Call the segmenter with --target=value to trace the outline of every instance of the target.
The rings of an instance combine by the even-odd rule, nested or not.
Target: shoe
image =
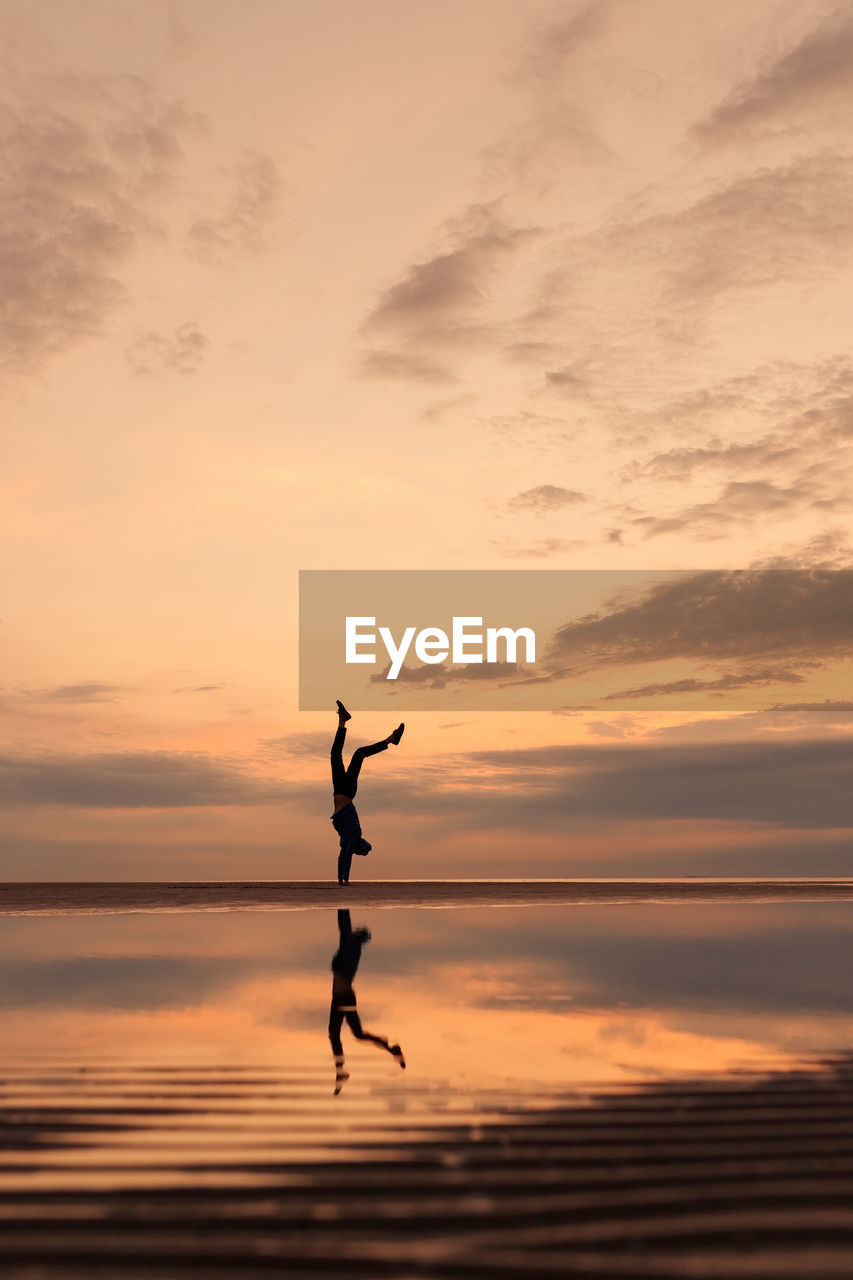
[[[336,700],[336,704],[338,709],[338,714],[344,722],[352,718],[351,715],[340,700]]]
[[[394,745],[398,745],[403,735],[405,724],[401,723],[393,732],[390,736],[390,740]]]
[[[390,1046],[389,1050],[393,1057],[398,1061],[401,1068],[405,1070],[406,1066],[402,1051],[399,1045]]]

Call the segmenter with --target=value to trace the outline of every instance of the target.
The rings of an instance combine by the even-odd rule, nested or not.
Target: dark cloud
[[[48,754],[35,757],[8,754],[0,757],[0,801],[7,805],[36,805],[51,804],[101,808],[166,808],[196,806],[251,805],[279,802],[289,794],[287,784],[253,777],[234,764],[195,753],[137,751],[72,755]]]
[[[523,812],[545,824],[561,816],[566,823],[606,815],[611,819],[694,819],[758,822],[797,828],[847,828],[853,826],[853,789],[849,784],[853,747],[853,740],[680,743],[674,746],[643,743],[627,746],[570,745],[474,752],[462,758],[471,765],[499,773],[500,787],[491,778],[497,826],[515,811],[515,822],[521,821]]]
[[[146,375],[170,373],[186,376],[195,373],[205,355],[210,342],[195,322],[188,322],[174,329],[173,334],[163,334],[150,330],[141,333],[124,351],[131,369],[136,375]]]
[[[543,484],[518,493],[508,504],[509,509],[515,511],[527,511],[541,514],[561,509],[566,506],[585,501],[585,496],[580,492],[549,484]]]
[[[714,679],[688,678],[624,689],[604,695],[603,701],[652,697],[696,692],[705,693],[723,693],[747,687],[763,687],[779,683],[805,683],[805,677],[800,673],[784,670],[763,670],[727,675]]]
[[[497,325],[492,292],[502,272],[521,245],[539,232],[510,225],[502,214],[498,202],[471,206],[462,216],[444,224],[441,237],[448,246],[430,257],[411,266],[400,281],[383,291],[363,326],[365,334],[394,333],[407,344],[402,351],[367,353],[366,370],[374,376],[409,377],[417,381],[449,381],[454,375],[446,367],[447,354],[462,347],[494,340]]]
[[[365,326],[368,330],[389,328],[429,335],[442,327],[445,322],[455,320],[474,309],[483,301],[490,277],[505,257],[534,232],[509,226],[495,204],[474,206],[461,217],[446,225],[445,234],[455,244],[449,249],[411,267],[403,279],[385,291],[368,317]]]
[[[577,373],[573,368],[567,366],[559,369],[547,371],[545,375],[546,382],[551,388],[555,388],[565,393],[570,393],[580,395],[586,394],[590,385],[588,378]]]
[[[221,212],[198,219],[191,225],[188,235],[189,250],[202,260],[216,264],[226,264],[245,255],[253,254],[266,247],[278,211],[282,184],[276,164],[269,155],[247,152],[240,160],[222,173],[223,192],[220,202]]]
[[[686,575],[658,584],[636,603],[622,603],[607,613],[592,615],[559,628],[551,645],[551,661],[574,659],[587,665],[658,661],[679,657],[724,660],[785,655],[788,659],[811,660],[849,653],[853,642],[853,571],[845,570],[758,570],[712,571]]]
[[[41,97],[8,102],[0,114],[0,297],[0,360],[9,369],[19,372],[37,368],[45,358],[102,331],[106,318],[126,295],[118,273],[152,225],[154,201],[170,182],[181,155],[181,143],[195,120],[180,103],[160,103],[137,77],[95,81],[69,76],[39,81]]]
[[[798,127],[808,109],[840,94],[849,100],[853,92],[853,23],[847,8],[838,8],[822,25],[811,31],[791,50],[753,77],[737,86],[707,117],[695,125],[692,132],[701,141],[721,142],[741,139],[745,131]]]

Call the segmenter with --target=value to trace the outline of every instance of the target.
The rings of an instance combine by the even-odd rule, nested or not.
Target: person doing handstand
[[[349,1077],[346,1067],[341,1032],[345,1020],[356,1040],[374,1045],[387,1051],[404,1070],[406,1064],[400,1044],[391,1044],[387,1038],[367,1031],[361,1024],[353,983],[360,959],[363,945],[372,938],[367,928],[353,930],[349,909],[338,909],[339,949],[330,963],[333,975],[332,994],[328,1031],[336,1068],[335,1095],[339,1095],[344,1083]]]
[[[352,718],[341,701],[337,699],[338,717],[338,727],[331,749],[331,767],[333,790],[334,813],[331,819],[340,840],[340,850],[338,860],[338,884],[348,884],[352,858],[354,854],[366,856],[373,846],[363,837],[358,815],[353,802],[357,789],[358,776],[364,759],[387,749],[389,744],[399,745],[405,727],[402,722],[386,739],[374,744],[356,749],[353,753],[348,767],[344,768],[342,754],[346,736],[346,722]]]

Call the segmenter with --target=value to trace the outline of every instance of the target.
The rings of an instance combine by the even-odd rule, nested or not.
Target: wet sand
[[[50,1061],[5,1073],[0,1181],[0,1255],[6,1280],[269,1275],[362,1276],[428,1280],[569,1275],[660,1280],[665,1277],[808,1278],[849,1277],[853,1243],[853,1057],[764,1078],[664,1084],[543,1100],[535,1111],[506,1098],[475,1097],[464,1112],[435,1119],[435,1096],[415,1092],[398,1115],[388,1110],[379,1078],[348,1100],[345,1129],[332,1118],[305,1121],[305,1105],[328,1094],[329,1080],[319,1073],[288,1073],[267,1068],[157,1070],[95,1066],[77,1074]]]
[[[370,908],[414,907],[429,908],[592,904],[780,902],[821,902],[853,900],[853,878],[715,879],[685,879],[586,879],[542,880],[360,881],[343,886],[327,881],[109,882],[21,882],[0,884],[0,915],[132,912],[286,910],[347,907]]]

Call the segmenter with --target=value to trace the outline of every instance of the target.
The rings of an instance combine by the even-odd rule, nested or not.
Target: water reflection
[[[350,1073],[346,1070],[341,1031],[345,1020],[356,1040],[370,1043],[384,1049],[393,1056],[402,1069],[406,1064],[399,1044],[391,1044],[387,1038],[367,1031],[362,1025],[357,1008],[357,1000],[353,983],[360,961],[363,946],[371,940],[371,932],[364,927],[353,930],[349,909],[339,909],[337,913],[339,936],[339,947],[332,960],[332,994],[328,1030],[336,1071],[334,1094],[338,1096]]]
[[[728,906],[604,906],[437,910],[397,908],[338,918],[337,944],[329,910],[4,918],[0,930],[0,997],[4,1034],[3,1059],[35,1060],[73,1052],[82,1067],[93,1061],[290,1068],[311,1073],[325,1106],[341,1109],[331,1095],[329,1045],[353,1074],[342,1094],[348,1107],[374,1087],[396,1095],[398,1105],[417,1088],[429,1087],[442,1105],[478,1089],[513,1088],[539,1095],[549,1088],[608,1086],[679,1075],[704,1076],[741,1068],[788,1069],[821,1052],[853,1047],[853,904],[729,905]],[[385,1058],[400,1044],[409,1068],[403,1072]],[[379,926],[363,962],[367,923]],[[329,1013],[329,969],[334,951],[332,1009]]]

